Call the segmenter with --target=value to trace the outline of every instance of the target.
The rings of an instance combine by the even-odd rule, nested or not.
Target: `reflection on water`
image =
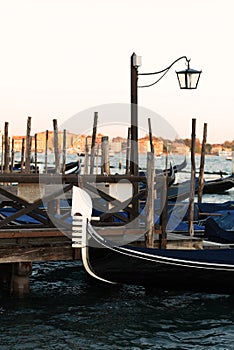
[[[166,291],[153,291],[149,292],[142,287],[125,286],[119,287],[96,285],[91,283],[87,280],[80,263],[48,263],[34,264],[30,296],[24,299],[2,296],[0,305],[1,325],[0,339],[1,343],[0,350],[11,349],[169,349],[203,349],[207,347],[211,349],[231,349],[234,329],[234,297],[227,295],[170,292]]]

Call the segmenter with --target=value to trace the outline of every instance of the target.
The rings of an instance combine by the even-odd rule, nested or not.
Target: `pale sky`
[[[95,106],[112,103],[130,103],[130,56],[134,52],[142,57],[142,66],[138,71],[143,72],[157,71],[165,68],[177,58],[184,55],[191,59],[191,68],[203,70],[197,91],[180,91],[175,71],[186,68],[184,61],[178,62],[158,84],[152,87],[139,90],[139,105],[157,113],[176,129],[180,137],[189,138],[191,134],[191,118],[197,118],[197,137],[202,138],[202,131],[204,122],[208,123],[208,142],[214,143],[234,139],[234,91],[233,87],[234,75],[233,65],[234,59],[233,39],[234,31],[234,0],[103,0],[0,0],[0,33],[1,38],[0,73],[0,111],[1,121],[0,128],[3,129],[5,120],[9,122],[9,127],[12,134],[25,134],[27,117],[32,116],[32,133],[53,129],[52,119],[56,118],[60,126],[74,115]],[[139,79],[139,84],[146,84],[154,79],[150,77]],[[90,127],[94,116],[90,115]]]

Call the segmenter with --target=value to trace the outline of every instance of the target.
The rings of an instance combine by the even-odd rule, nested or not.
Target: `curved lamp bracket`
[[[161,77],[154,82],[150,84],[142,86],[137,86],[140,88],[149,87],[154,85],[158,83],[165,75],[175,63],[182,59],[185,59],[187,64],[187,69],[176,72],[179,83],[181,89],[196,89],[199,81],[200,75],[202,71],[198,71],[190,68],[190,59],[189,59],[185,56],[181,56],[170,64],[168,67],[159,71],[147,73],[138,73],[138,77],[140,75],[153,75],[162,74]]]

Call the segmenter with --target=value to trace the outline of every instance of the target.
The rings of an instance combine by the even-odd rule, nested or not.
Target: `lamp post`
[[[196,89],[197,87],[201,72],[190,68],[190,60],[186,56],[182,56],[177,59],[173,62],[166,68],[159,71],[148,73],[138,73],[138,67],[141,66],[141,57],[133,53],[131,57],[131,142],[130,165],[130,173],[133,175],[138,176],[139,171],[138,162],[138,88],[143,88],[152,86],[158,83],[165,75],[171,68],[174,64],[181,60],[186,60],[187,65],[187,69],[176,72],[179,84],[181,89]],[[150,84],[142,86],[138,86],[138,77],[142,75],[158,75],[161,74],[161,75],[156,81]],[[136,196],[138,192],[138,185],[135,181],[133,184],[133,196],[132,207],[136,216],[139,211],[138,205],[138,201]]]
[[[138,88],[143,88],[152,86],[158,83],[171,68],[174,64],[181,60],[186,60],[187,65],[187,69],[176,72],[180,88],[183,89],[196,89],[200,78],[201,71],[195,70],[190,68],[190,60],[186,56],[182,56],[178,58],[174,61],[167,67],[159,71],[148,73],[138,73],[138,67],[141,66],[141,57],[133,53],[131,57],[131,144],[130,167],[130,174],[137,176],[138,174]],[[157,75],[160,74],[162,75],[154,82],[148,85],[138,86],[138,77],[142,75]]]
[[[138,174],[138,89],[137,85],[138,79],[138,68],[140,64],[140,61],[137,62],[137,56],[134,52],[131,57],[131,132],[130,163],[130,173],[137,176]]]

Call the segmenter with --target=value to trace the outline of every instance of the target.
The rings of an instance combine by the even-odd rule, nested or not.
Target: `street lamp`
[[[181,89],[196,89],[198,84],[201,72],[190,68],[189,63],[191,61],[186,58],[187,62],[187,68],[186,70],[178,71],[176,72],[179,83]]]
[[[176,72],[179,83],[181,89],[196,89],[197,87],[201,72],[190,68],[189,64],[190,60],[186,56],[182,56],[177,59],[164,69],[159,71],[147,73],[138,73],[138,67],[141,66],[141,57],[133,53],[131,57],[131,145],[130,168],[130,174],[138,176],[138,88],[143,88],[152,86],[158,83],[171,68],[172,66],[180,60],[185,59],[187,64],[187,69]],[[154,82],[150,84],[142,86],[138,86],[138,77],[142,75],[157,75],[160,74],[162,75]]]

